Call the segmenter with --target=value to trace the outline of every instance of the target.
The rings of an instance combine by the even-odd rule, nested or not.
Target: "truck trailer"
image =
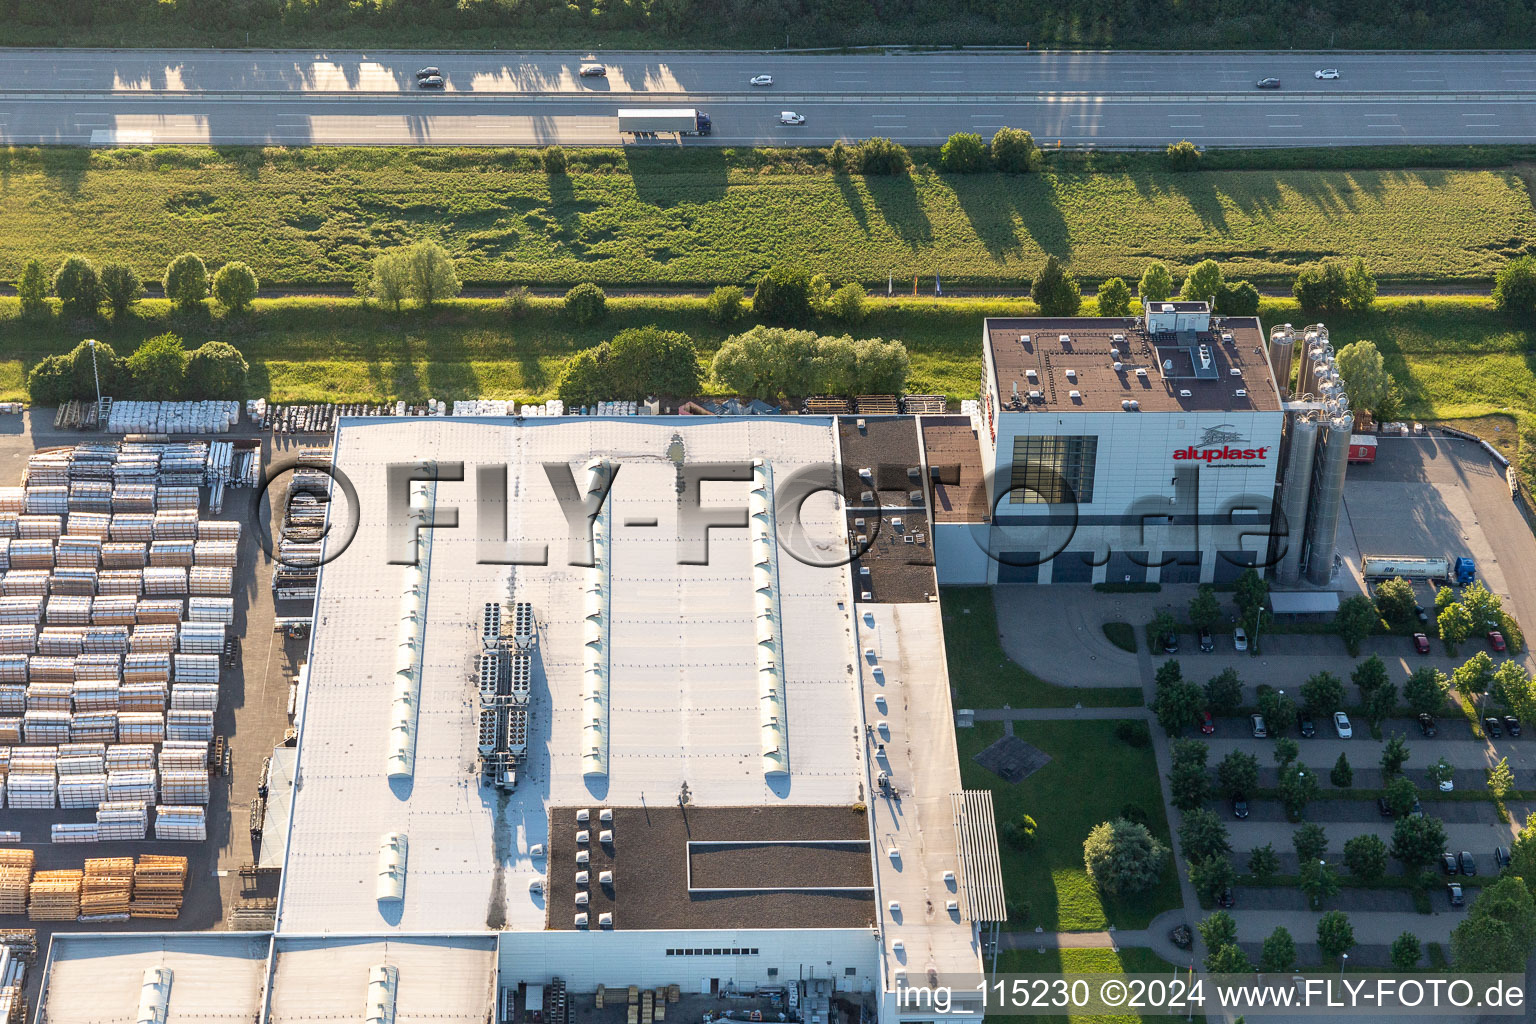
[[[625,134],[644,134],[673,133],[684,135],[706,136],[711,134],[711,120],[707,113],[691,108],[623,108],[618,111],[618,131]]]
[[[1407,580],[1440,581],[1454,582],[1459,585],[1465,585],[1475,580],[1475,562],[1470,556],[1460,556],[1453,559],[1445,557],[1363,555],[1361,563],[1361,574],[1367,580],[1382,580],[1400,577]]]
[[[1376,460],[1377,446],[1377,439],[1376,435],[1360,434],[1351,434],[1347,459],[1351,463],[1372,463]]]

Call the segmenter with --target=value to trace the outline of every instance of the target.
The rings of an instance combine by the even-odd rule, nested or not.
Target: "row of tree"
[[[247,394],[248,364],[241,353],[226,342],[210,341],[189,352],[178,334],[166,333],[143,341],[127,358],[118,355],[110,344],[104,342],[80,344],[67,354],[46,356],[31,369],[25,382],[32,403],[52,407],[74,399],[95,399],[98,381],[103,396],[157,400],[243,399]]]
[[[99,268],[85,256],[73,255],[63,260],[50,278],[41,260],[28,259],[17,285],[22,316],[34,319],[50,315],[49,293],[59,298],[63,316],[77,318],[97,317],[104,306],[115,320],[124,317],[144,294],[144,284],[130,264],[110,261]],[[206,263],[196,254],[186,253],[173,260],[167,267],[161,282],[165,295],[176,309],[183,312],[199,307],[210,294],[227,310],[235,314],[248,309],[260,286],[255,273],[244,262],[227,262],[210,276]]]

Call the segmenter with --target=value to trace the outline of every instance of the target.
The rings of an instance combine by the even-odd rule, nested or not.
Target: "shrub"
[[[1351,311],[1364,311],[1374,303],[1377,293],[1377,282],[1362,258],[1358,257],[1344,270],[1344,303]]]
[[[1008,843],[1018,849],[1025,850],[1031,849],[1035,844],[1037,836],[1037,826],[1035,821],[1029,814],[1021,814],[1015,819],[1004,823],[1002,830],[1002,838]]]
[[[1025,173],[1038,170],[1044,164],[1043,155],[1034,141],[1030,132],[1016,128],[1002,127],[993,135],[990,147],[992,161],[998,170],[1009,173]]]
[[[1201,262],[1193,268],[1183,283],[1180,295],[1182,299],[1197,301],[1219,299],[1224,285],[1224,276],[1217,261],[1207,259]]]
[[[568,167],[568,157],[562,146],[552,145],[541,151],[540,158],[543,169],[547,174],[565,174]]]
[[[1101,627],[1106,638],[1117,647],[1130,653],[1136,653],[1138,648],[1135,629],[1130,623],[1122,622],[1107,622]]]
[[[714,290],[706,301],[706,314],[713,323],[730,324],[740,320],[744,313],[744,292],[739,286],[719,286]]]
[[[53,281],[54,293],[60,298],[63,315],[78,317],[95,316],[104,297],[102,285],[96,268],[85,257],[73,255],[66,258],[55,273]]]
[[[111,310],[114,320],[123,317],[144,293],[144,287],[138,273],[130,266],[124,263],[110,262],[102,266],[100,273],[100,280],[105,300]]]
[[[1100,316],[1120,317],[1129,316],[1132,297],[1130,290],[1122,278],[1116,277],[1104,282],[1099,288],[1097,294],[1097,309]]]
[[[1044,316],[1075,316],[1081,305],[1080,288],[1076,279],[1062,268],[1054,255],[1049,255],[1040,273],[1031,286],[1031,294]]]
[[[977,133],[956,133],[951,135],[941,148],[940,155],[940,166],[944,171],[952,173],[975,173],[988,169],[989,155],[986,144]]]
[[[1119,817],[1125,820],[1144,825],[1149,824],[1149,818],[1146,811],[1140,805],[1129,803],[1122,807]]]
[[[18,294],[20,310],[23,317],[34,318],[45,315],[49,310],[47,299],[48,283],[42,263],[36,259],[29,259],[24,266],[22,274],[18,282]]]
[[[232,345],[219,341],[209,341],[190,353],[186,368],[186,394],[194,399],[240,399],[247,393],[248,364],[242,354]]]
[[[1217,295],[1216,312],[1224,316],[1254,316],[1258,313],[1261,296],[1257,288],[1246,280],[1223,283]]]
[[[856,145],[852,152],[852,165],[855,170],[865,175],[898,175],[907,172],[910,162],[905,146],[883,137],[872,137]]]
[[[1167,861],[1168,849],[1151,835],[1146,826],[1121,819],[1113,822],[1105,822],[1093,828],[1084,843],[1084,860],[1087,873],[1101,891],[1114,895],[1127,895],[1145,891],[1155,885],[1161,876]]]
[[[569,289],[564,298],[564,309],[567,315],[578,324],[590,324],[598,322],[606,316],[606,295],[599,286],[591,282],[583,282]]]
[[[168,266],[162,281],[165,294],[178,311],[188,311],[196,307],[208,296],[208,273],[203,260],[195,254],[185,253],[172,261]]]
[[[1173,282],[1172,273],[1163,262],[1154,261],[1147,267],[1139,281],[1138,293],[1143,303],[1167,300],[1173,293]]]
[[[1536,313],[1536,256],[1527,255],[1510,261],[1498,271],[1492,295],[1495,308],[1503,312],[1528,315]]]
[[[1121,720],[1116,723],[1114,730],[1115,737],[1130,746],[1138,748],[1146,748],[1150,743],[1150,731],[1146,721],[1138,720]]]
[[[846,171],[852,163],[851,150],[840,140],[836,140],[828,151],[826,159],[828,166],[835,171]]]
[[[434,241],[421,241],[409,247],[404,253],[407,272],[407,285],[409,294],[425,308],[429,308],[437,301],[457,296],[463,288],[453,262],[445,247]]]
[[[865,314],[864,306],[867,295],[862,285],[851,282],[834,291],[827,299],[824,307],[825,315],[844,324],[855,325],[861,322]]]
[[[726,339],[713,358],[711,369],[712,380],[720,390],[749,397],[775,399],[783,395],[799,397],[824,393],[847,394],[899,394],[904,388],[910,362],[905,347],[895,340],[819,337],[811,331],[760,326]]]
[[[1168,165],[1171,170],[1179,172],[1185,172],[1197,170],[1201,164],[1202,154],[1198,147],[1188,140],[1182,140],[1168,145],[1165,152]]]
[[[654,326],[622,330],[609,344],[608,363],[612,384],[610,398],[638,401],[650,396],[665,395],[688,397],[697,393],[701,382],[701,373],[694,341],[685,333],[661,330]]]
[[[779,265],[766,271],[756,284],[753,299],[753,312],[758,318],[785,322],[802,322],[810,317],[810,278],[806,271],[798,267]]]
[[[257,294],[259,283],[256,275],[248,265],[242,262],[236,261],[225,264],[213,277],[212,288],[214,296],[225,309],[232,313],[237,313],[245,311]]]
[[[509,319],[521,319],[529,313],[532,307],[532,298],[530,290],[525,286],[519,285],[509,289],[503,294],[502,307]]]
[[[1293,295],[1305,313],[1311,314],[1340,312],[1344,309],[1347,293],[1345,270],[1338,260],[1328,260],[1305,266],[1299,272],[1293,286]]]
[[[56,406],[64,404],[74,397],[72,369],[68,358],[58,355],[49,355],[37,363],[28,374],[25,385],[30,399],[34,404],[42,406]]]
[[[373,261],[367,290],[372,297],[398,311],[409,294],[410,280],[409,268],[402,252],[392,251],[379,254]]]
[[[595,404],[608,398],[608,380],[606,363],[607,349],[605,345],[578,351],[566,361],[556,387],[559,398],[571,409]]]
[[[185,387],[189,358],[180,337],[172,333],[166,333],[148,339],[141,343],[127,361],[127,367],[132,379],[134,391],[140,398],[162,400],[180,398]]]

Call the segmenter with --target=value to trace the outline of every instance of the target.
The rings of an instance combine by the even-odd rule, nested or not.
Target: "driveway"
[[[1457,769],[1485,769],[1507,757],[1510,768],[1520,770],[1536,769],[1536,740],[1531,737],[1516,739],[1505,738],[1488,742],[1471,739],[1440,738],[1414,740],[1409,734],[1409,768],[1423,769],[1443,758]],[[1342,753],[1353,767],[1378,767],[1384,743],[1365,737],[1363,722],[1356,739],[1346,740],[1320,735],[1311,739],[1298,739],[1301,763],[1327,774]],[[1210,751],[1208,763],[1213,767],[1232,750],[1243,750],[1256,756],[1262,765],[1273,765],[1274,740],[1223,736],[1219,734],[1204,738]]]

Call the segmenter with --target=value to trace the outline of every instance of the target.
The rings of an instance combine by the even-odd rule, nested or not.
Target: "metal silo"
[[[1319,431],[1317,422],[1310,414],[1300,413],[1291,415],[1288,434],[1288,451],[1282,483],[1280,503],[1287,535],[1282,542],[1284,546],[1278,554],[1276,569],[1279,582],[1285,585],[1294,585],[1300,580],[1300,563],[1305,544],[1308,501],[1312,484],[1312,473]]]
[[[1308,541],[1310,552],[1307,573],[1308,582],[1324,587],[1331,581],[1351,433],[1353,428],[1353,415],[1346,410],[1328,421],[1320,461],[1313,488],[1311,520]]]
[[[1290,323],[1271,328],[1269,343],[1269,356],[1273,373],[1282,398],[1288,397],[1291,393],[1291,379],[1295,342],[1295,331]]]

